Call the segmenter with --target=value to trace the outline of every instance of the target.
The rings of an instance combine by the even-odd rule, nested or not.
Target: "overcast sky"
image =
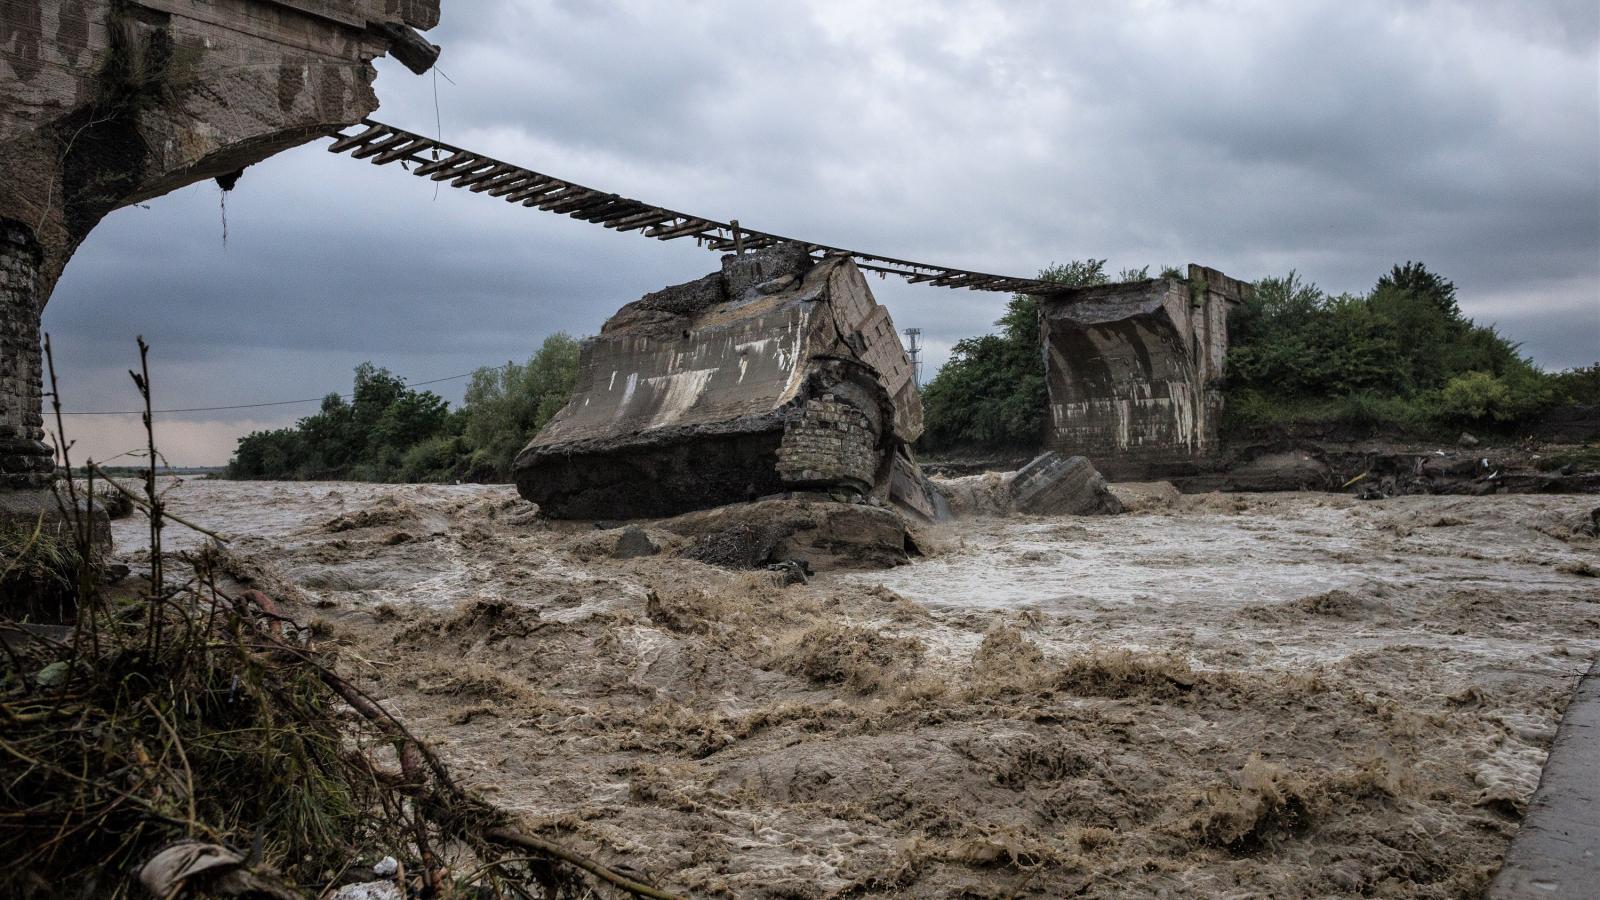
[[[1025,276],[1054,261],[1108,257],[1110,268],[1201,262],[1247,280],[1294,270],[1332,292],[1365,290],[1394,263],[1416,258],[1455,281],[1466,313],[1497,325],[1543,367],[1561,368],[1600,360],[1600,5],[1591,0],[1439,2],[1135,2],[1123,4],[822,0],[788,3],[547,0],[444,0],[439,79],[379,61],[380,119],[532,168],[654,203],[816,241],[978,270]],[[528,356],[551,331],[591,334],[623,302],[715,269],[717,258],[687,242],[655,242],[494,200],[327,153],[322,140],[250,168],[226,200],[226,246],[220,192],[211,181],[109,216],[72,260],[45,314],[69,409],[134,409],[135,334],[150,340],[158,408],[230,405],[348,392],[352,367],[367,359],[419,382]],[[989,330],[1007,298],[890,281],[872,283],[900,326],[924,329],[931,374],[958,338]],[[288,424],[316,408],[306,405],[159,417],[159,439],[174,465],[222,464],[242,432]],[[74,417],[75,453],[105,460],[142,442],[135,417]],[[435,388],[458,401],[463,380]]]

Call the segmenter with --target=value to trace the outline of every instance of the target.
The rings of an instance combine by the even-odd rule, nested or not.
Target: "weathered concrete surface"
[[[44,433],[41,412],[42,374],[41,370],[39,276],[42,252],[31,230],[17,222],[0,219],[0,489],[37,489],[49,484],[54,467],[53,452],[43,441]]]
[[[1222,398],[1219,383],[1227,350],[1227,308],[1247,296],[1252,287],[1212,269],[1190,264],[1188,281],[1166,278],[1077,289],[1040,300],[1051,419],[1048,446],[1064,454],[1086,456],[1109,477],[1123,479],[1182,472],[1215,451]]]
[[[581,350],[577,383],[571,401],[521,452],[514,467],[519,491],[552,516],[567,518],[659,517],[795,491],[820,491],[900,505],[931,519],[938,515],[937,501],[910,456],[909,445],[922,432],[921,409],[908,361],[887,311],[876,304],[856,264],[842,256],[814,262],[801,247],[724,257],[722,272],[656,292],[624,307]]]
[[[72,253],[105,214],[213,176],[230,185],[245,166],[359,120],[377,108],[372,59],[390,51],[418,72],[429,66],[438,51],[411,30],[437,24],[439,0],[0,0],[0,355],[0,470],[11,488],[35,488],[50,476],[51,462],[39,419],[38,319]]]
[[[1049,450],[1015,472],[993,472],[963,477],[938,479],[935,484],[956,517],[989,516],[1007,516],[1017,513],[1033,515],[1092,515],[1121,513],[1124,508],[1119,498],[1091,463],[1082,456],[1067,457]]]
[[[1015,474],[1009,485],[1014,507],[1018,512],[1041,515],[1087,515],[1104,513],[1113,514],[1123,511],[1120,502],[1109,492],[1106,481],[1086,457],[1068,456],[1052,451],[1041,455]]]
[[[1531,897],[1553,900],[1584,900],[1600,895],[1600,662],[1595,663],[1581,680],[1564,714],[1537,789],[1503,866],[1487,895],[1495,900],[1524,900]]]

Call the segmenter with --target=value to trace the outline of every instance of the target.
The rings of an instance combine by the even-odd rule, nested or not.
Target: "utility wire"
[[[152,410],[153,413],[182,413],[220,411],[259,408],[319,402],[325,399],[326,395],[319,397],[223,406],[165,409]],[[129,411],[63,411],[61,415],[89,416],[132,415],[143,415],[143,409]],[[417,387],[461,379],[475,374],[477,370],[471,372],[417,382],[404,382],[407,387]],[[354,398],[355,394],[339,394],[340,399],[348,400]],[[507,368],[506,365],[492,367],[496,370]]]

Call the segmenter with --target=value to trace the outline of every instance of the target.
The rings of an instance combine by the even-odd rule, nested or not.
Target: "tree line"
[[[472,374],[462,405],[456,409],[432,391],[417,391],[387,370],[366,362],[356,367],[351,395],[328,394],[318,411],[287,428],[254,432],[242,438],[226,470],[229,478],[279,480],[348,480],[382,482],[502,482],[510,480],[513,458],[531,436],[567,402],[577,377],[578,342],[562,332],[550,336],[527,362],[480,368]]]
[[[1476,324],[1459,310],[1456,285],[1417,262],[1396,265],[1366,293],[1330,295],[1293,273],[1257,281],[1255,295],[1229,315],[1229,347],[1223,384],[1225,433],[1303,422],[1344,424],[1404,435],[1441,436],[1464,427],[1513,432],[1559,404],[1600,405],[1600,363],[1555,374],[1542,371],[1492,327]],[[947,363],[923,390],[925,432],[920,447],[933,452],[966,449],[1032,449],[1043,444],[1049,419],[1037,300],[1017,294],[996,324],[997,332],[958,341]],[[1093,259],[1048,267],[1039,278],[1073,287],[1147,279],[1149,268],[1107,274],[1104,260]],[[1175,269],[1166,268],[1162,276],[1179,276]]]

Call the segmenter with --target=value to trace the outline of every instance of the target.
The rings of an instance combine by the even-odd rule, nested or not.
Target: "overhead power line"
[[[291,405],[323,401],[328,395],[318,397],[220,406],[164,409],[152,410],[152,413],[162,414],[225,411]],[[144,410],[129,410],[127,411],[63,411],[61,415],[82,416],[142,415]],[[404,382],[407,387],[418,387],[466,378],[474,374],[477,370],[470,372],[439,378],[416,382]],[[351,393],[337,395],[345,400],[353,399],[355,395]],[[496,370],[506,368],[500,365]]]

